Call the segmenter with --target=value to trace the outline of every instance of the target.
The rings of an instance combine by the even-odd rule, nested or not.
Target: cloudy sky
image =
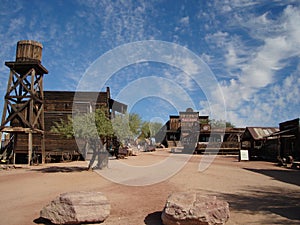
[[[14,61],[17,40],[35,40],[43,43],[43,54],[42,63],[49,71],[44,80],[44,90],[78,90],[78,85],[83,78],[101,90],[105,90],[106,85],[111,87],[111,96],[129,105],[130,112],[137,112],[146,120],[158,120],[165,122],[170,114],[176,114],[185,107],[192,107],[202,115],[220,115],[237,126],[277,126],[281,122],[299,117],[300,105],[300,24],[300,3],[296,0],[285,1],[277,0],[272,1],[250,0],[214,0],[210,1],[192,0],[139,0],[135,1],[125,0],[116,1],[104,0],[1,0],[0,11],[0,95],[4,99],[9,71],[4,65],[4,61]],[[167,61],[149,57],[147,51],[160,55],[169,56]],[[168,51],[168,46],[156,44],[148,45],[149,41],[159,41],[173,45],[173,51]],[[133,55],[140,50],[139,46],[129,43],[141,43],[147,46],[132,62]],[[112,64],[117,64],[116,70],[107,75],[103,75]],[[194,54],[194,60],[179,52],[185,51]],[[94,71],[98,77],[106,77],[107,79],[95,79],[89,72]],[[3,108],[3,101],[0,101],[0,107]],[[129,50],[123,46],[130,46]]]

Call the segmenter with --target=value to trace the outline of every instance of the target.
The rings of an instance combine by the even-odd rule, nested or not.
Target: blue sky
[[[299,1],[214,0],[210,1],[157,0],[153,1],[67,0],[26,0],[22,1],[10,0],[1,0],[0,11],[0,95],[4,99],[9,71],[4,62],[14,60],[17,40],[35,40],[44,44],[42,63],[49,71],[44,80],[44,90],[77,90],[80,81],[103,54],[129,43],[148,40],[157,40],[176,44],[191,51],[205,63],[216,80],[221,91],[210,89],[204,90],[183,68],[191,71],[193,66],[189,60],[180,59],[181,68],[159,62],[137,62],[124,67],[110,76],[106,83],[99,83],[99,89],[110,85],[112,97],[123,101],[130,106],[130,112],[137,112],[146,120],[159,120],[165,122],[170,114],[176,114],[182,109],[165,98],[168,92],[178,96],[180,88],[192,101],[194,110],[199,111],[201,115],[223,114],[224,118],[237,126],[277,126],[281,122],[299,117],[300,105],[300,59],[300,5]],[[156,87],[147,83],[141,85],[137,80],[149,77],[155,82],[161,77],[168,85],[159,84],[155,91],[162,94],[154,96],[149,88]],[[143,98],[132,102],[126,102],[126,98],[119,93],[127,87],[138,95],[144,90]],[[219,106],[223,104],[226,108],[225,114]],[[102,76],[100,67],[97,75]],[[3,108],[3,101],[0,101],[0,107]],[[130,56],[122,55],[123,59]],[[207,81],[203,81],[204,87]]]

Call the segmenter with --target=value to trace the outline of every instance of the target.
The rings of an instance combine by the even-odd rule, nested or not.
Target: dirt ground
[[[87,171],[85,162],[77,162],[49,164],[38,166],[19,166],[15,169],[0,170],[0,191],[1,195],[0,212],[0,224],[13,225],[45,224],[39,217],[40,210],[53,199],[61,193],[73,191],[99,191],[105,193],[111,204],[111,213],[107,220],[100,224],[107,225],[161,225],[160,215],[169,194],[178,191],[194,190],[199,191],[206,195],[214,195],[229,202],[230,206],[230,220],[225,224],[232,225],[239,224],[243,225],[247,224],[300,224],[300,171],[277,167],[274,163],[258,161],[251,161],[239,162],[235,156],[217,156],[209,168],[202,172],[197,171],[202,155],[193,155],[183,169],[170,178],[159,183],[145,186],[131,186],[114,183],[104,178],[94,171]],[[155,152],[141,153],[137,156],[132,156],[122,160],[124,163],[137,166],[155,163],[165,159],[170,153],[166,150],[160,150]]]

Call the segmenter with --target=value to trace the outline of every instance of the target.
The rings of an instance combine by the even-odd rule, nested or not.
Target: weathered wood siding
[[[45,138],[45,148],[46,152],[53,151],[78,151],[78,147],[74,138],[68,139],[56,134],[51,133],[51,129],[55,124],[55,122],[59,122],[62,120],[66,121],[69,116],[72,116],[73,103],[75,94],[75,92],[53,91],[44,91],[44,98]],[[109,98],[110,100],[109,92],[102,92],[98,93],[92,92],[83,92],[78,94],[78,102],[75,102],[75,107],[77,111],[82,112],[87,112],[95,108],[102,107],[106,107],[109,111]],[[17,133],[15,141],[15,151],[17,154],[22,153],[28,153],[28,134],[24,133]],[[37,148],[41,152],[41,134],[33,134],[33,148]],[[96,103],[92,103],[90,99],[96,99]],[[16,126],[21,124],[13,124]]]
[[[15,143],[14,147],[15,153],[20,154],[18,153],[23,153],[27,154],[28,152],[28,133],[16,133],[14,137],[15,137],[14,142]],[[37,148],[40,153],[41,151],[41,134],[35,133],[33,133],[32,136],[33,140],[32,140],[33,145],[33,149]]]
[[[170,116],[170,125],[169,130],[173,131],[177,131],[181,126],[180,119],[179,121],[179,116]]]
[[[127,106],[121,103],[115,101],[110,98],[110,92],[108,87],[106,92],[79,92],[53,91],[44,91],[44,120],[45,150],[46,152],[69,151],[69,152],[78,151],[78,147],[75,139],[73,138],[68,139],[52,132],[51,129],[54,125],[62,120],[65,121],[72,116],[72,110],[82,113],[94,111],[97,108],[103,108],[107,109],[107,115],[110,115],[112,110],[119,111],[123,113],[127,110]],[[15,153],[28,153],[28,134],[24,133],[17,134],[15,141]],[[41,151],[41,134],[33,134],[33,147]],[[23,126],[20,124],[14,124],[14,126]],[[76,95],[76,101],[73,100]],[[118,107],[113,107],[114,105]]]
[[[103,107],[109,109],[109,98],[110,100],[109,92],[80,92],[78,93],[72,92],[44,91],[44,99],[45,131],[45,147],[46,151],[78,151],[77,143],[74,138],[68,139],[56,134],[51,133],[51,129],[55,124],[55,122],[66,121],[68,117],[72,117],[72,111],[73,109],[79,112],[88,112],[97,108]],[[74,102],[74,97],[76,93],[76,100],[78,101]],[[96,102],[91,102],[96,98]]]

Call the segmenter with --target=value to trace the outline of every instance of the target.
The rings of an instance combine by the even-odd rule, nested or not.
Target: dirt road
[[[47,164],[42,166],[22,167],[16,169],[0,170],[0,191],[1,195],[0,212],[0,224],[11,225],[20,225],[43,224],[39,219],[39,211],[53,199],[61,193],[72,191],[101,191],[107,196],[111,204],[111,215],[102,225],[161,225],[160,214],[164,206],[166,199],[171,192],[190,190],[196,190],[208,195],[215,195],[229,202],[231,215],[227,224],[231,225],[238,224],[300,224],[300,171],[277,167],[273,163],[265,162],[238,162],[237,157],[217,156],[209,168],[202,172],[198,171],[199,163],[203,155],[193,155],[183,169],[170,178],[159,183],[145,186],[130,186],[114,183],[102,177],[96,172],[86,171],[86,162],[77,162],[54,164]],[[121,159],[124,163],[137,166],[153,164],[165,159],[170,153],[166,150],[161,150],[154,152],[142,153],[137,156]]]

